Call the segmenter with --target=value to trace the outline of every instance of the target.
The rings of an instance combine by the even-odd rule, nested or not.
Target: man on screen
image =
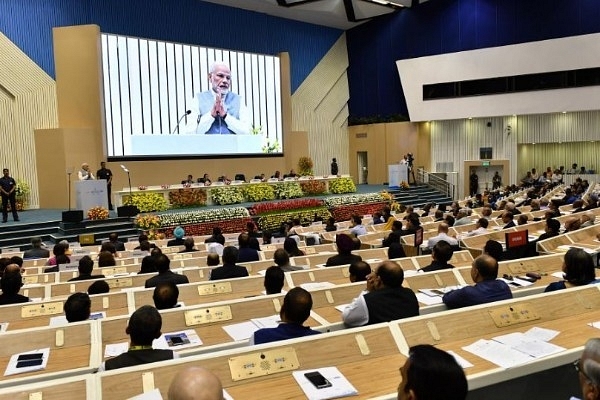
[[[194,100],[198,101],[197,119],[190,119],[195,126],[194,132],[198,134],[238,134],[242,135],[250,134],[252,129],[252,122],[250,110],[245,105],[241,97],[237,94],[230,91],[231,85],[231,72],[229,66],[223,62],[216,62],[211,65],[208,77],[210,82],[211,90],[196,94]]]

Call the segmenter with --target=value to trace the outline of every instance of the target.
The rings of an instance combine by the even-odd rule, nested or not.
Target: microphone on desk
[[[179,119],[175,127],[171,133],[172,134],[174,134],[177,129],[178,133],[179,135],[179,131],[178,129],[182,120],[188,115],[191,114],[191,110],[187,110]]]

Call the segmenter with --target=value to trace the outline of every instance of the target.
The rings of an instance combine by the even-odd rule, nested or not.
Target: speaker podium
[[[99,206],[108,209],[108,201],[106,180],[101,180],[89,180],[77,181],[75,182],[76,202],[76,206],[77,210],[82,210],[85,216],[91,208]]]

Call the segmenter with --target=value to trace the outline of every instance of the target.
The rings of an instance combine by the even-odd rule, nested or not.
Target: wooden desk
[[[173,376],[180,370],[190,365],[201,365],[217,375],[230,395],[235,399],[259,398],[264,400],[299,399],[306,398],[292,376],[292,371],[279,372],[243,380],[233,381],[229,366],[229,358],[254,354],[257,358],[267,350],[279,351],[290,348],[295,352],[299,363],[297,369],[301,370],[332,366],[336,366],[354,386],[359,394],[351,399],[369,399],[384,395],[395,396],[400,378],[398,370],[407,358],[399,352],[394,335],[387,325],[378,325],[346,331],[340,331],[321,336],[317,335],[304,338],[252,347],[236,349],[209,355],[204,355],[139,367],[135,370],[110,371],[99,374],[101,380],[102,396],[106,399],[118,399],[127,398],[143,392],[142,374],[146,373],[145,378],[147,383],[153,376],[153,386],[166,393]],[[362,352],[357,340],[365,343]],[[376,377],[377,384],[372,380]]]
[[[295,257],[290,258],[290,263],[295,266],[300,266],[304,265],[315,266],[321,264],[325,264],[328,259],[333,256],[337,254],[332,252],[330,253],[321,253],[312,255],[308,255]]]
[[[471,266],[474,259],[470,252],[466,250],[460,251],[454,251],[452,257],[449,261],[454,267]],[[412,257],[418,266],[417,269],[423,268],[431,264],[432,260],[431,255],[425,255],[421,256]]]
[[[308,270],[294,271],[286,273],[286,281],[289,287],[296,287],[306,283],[325,282],[329,282],[335,284],[340,284],[349,283],[349,265],[339,266],[316,268]]]
[[[97,366],[98,360],[94,355],[98,346],[95,335],[96,321],[85,321],[64,326],[51,328],[50,327],[29,329],[3,333],[0,337],[0,370],[5,371],[9,360],[12,355],[19,352],[25,352],[50,347],[50,353],[46,369],[10,376],[0,376],[0,387],[5,387],[43,379],[48,379],[91,372]]]
[[[366,288],[366,282],[356,282],[337,285],[335,287],[324,289],[311,290],[310,292],[313,300],[313,306],[312,310],[329,323],[332,324],[342,322],[342,313],[334,307],[338,306],[348,304]]]
[[[19,386],[14,386],[0,389],[0,400],[31,400],[35,399],[52,400],[63,400],[67,399],[72,400],[88,400],[96,398],[95,388],[96,376],[91,374],[87,374],[80,376],[50,380]]]

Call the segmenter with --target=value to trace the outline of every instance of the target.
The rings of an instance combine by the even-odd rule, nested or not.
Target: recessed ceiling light
[[[472,120],[473,118],[472,117],[468,117],[468,120]]]
[[[566,114],[567,112],[568,111],[563,111],[562,114]]]

